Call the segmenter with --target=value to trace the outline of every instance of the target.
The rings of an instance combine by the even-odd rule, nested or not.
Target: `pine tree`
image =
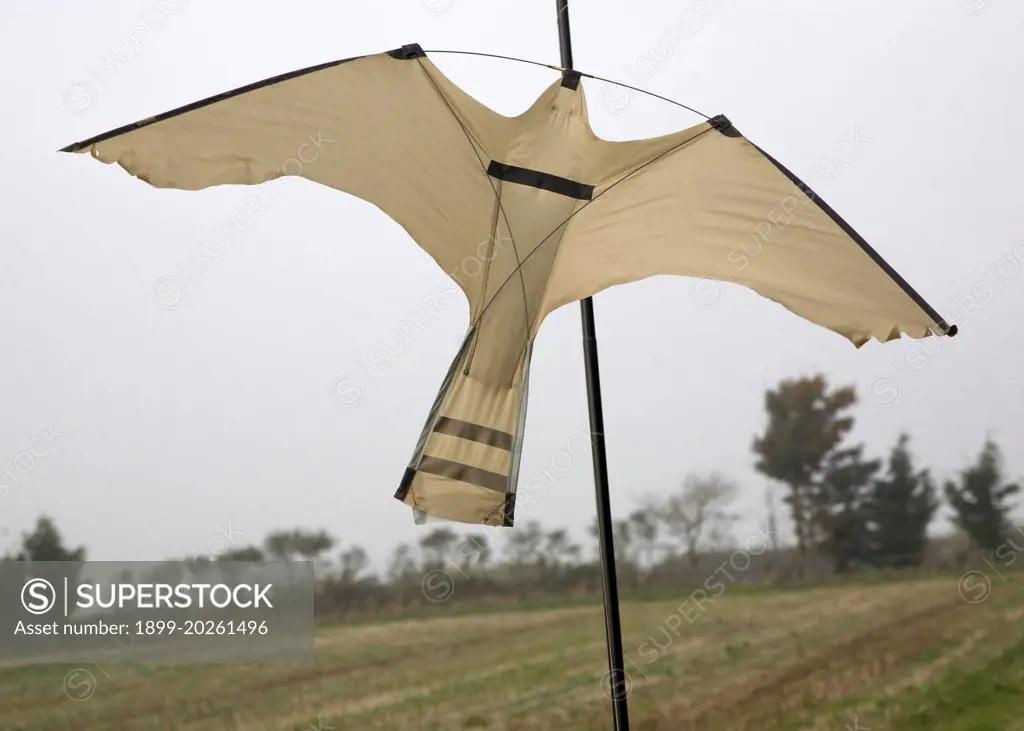
[[[894,568],[905,568],[918,566],[922,563],[927,542],[927,529],[939,506],[934,484],[928,470],[915,471],[912,457],[908,447],[909,435],[901,434],[889,457],[886,476],[873,481],[871,498],[868,508],[868,526],[870,533],[872,558],[876,565]]]
[[[86,554],[84,545],[72,550],[65,546],[63,536],[52,519],[46,516],[38,518],[35,528],[32,532],[23,536],[21,552],[17,555],[16,560],[34,562],[84,562]]]
[[[813,523],[815,542],[821,550],[832,556],[836,573],[844,573],[870,561],[871,548],[867,527],[871,480],[881,465],[878,460],[864,460],[862,444],[854,447],[839,449],[830,454],[823,478],[813,491],[814,519]]]
[[[1020,492],[1020,486],[1016,484],[1003,484],[1003,468],[1001,450],[992,440],[988,438],[976,463],[961,473],[959,483],[950,481],[944,486],[947,498],[955,512],[954,523],[968,535],[975,547],[985,550],[995,550],[1006,538],[1009,532],[1008,514],[1012,506],[1008,502],[1008,498]]]

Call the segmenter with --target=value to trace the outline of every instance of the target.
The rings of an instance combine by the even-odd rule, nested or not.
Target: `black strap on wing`
[[[487,174],[491,177],[505,181],[534,187],[579,200],[591,200],[594,192],[594,186],[589,185],[551,174],[492,161],[488,167]]]

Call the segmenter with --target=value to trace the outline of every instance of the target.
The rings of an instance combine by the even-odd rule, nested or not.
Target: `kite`
[[[854,342],[956,333],[845,221],[777,160],[747,140],[723,114],[676,133],[643,140],[610,143],[597,137],[590,126],[580,72],[566,69],[522,115],[506,117],[481,104],[444,76],[415,43],[384,53],[336,61],[281,75],[197,102],[66,147],[63,152],[86,152],[156,187],[195,190],[226,184],[254,185],[293,174],[370,201],[394,220],[448,273],[469,257],[478,258],[481,272],[458,282],[470,306],[470,327],[440,388],[395,497],[427,514],[459,522],[512,526],[524,429],[533,343],[546,314],[615,285],[664,274],[733,281]],[[301,146],[318,146],[317,165],[286,164],[302,156]]]

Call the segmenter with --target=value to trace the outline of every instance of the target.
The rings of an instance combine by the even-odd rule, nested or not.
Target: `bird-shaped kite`
[[[508,118],[482,105],[444,76],[417,44],[392,51],[323,64],[266,80],[185,106],[67,147],[62,151],[87,152],[157,187],[195,190],[222,184],[256,184],[296,174],[372,202],[401,226],[447,272],[460,271],[469,257],[480,263],[473,275],[456,277],[470,304],[470,327],[439,391],[395,497],[429,515],[469,523],[511,526],[525,420],[532,344],[547,313],[617,284],[664,274],[727,280],[746,286],[808,320],[843,335],[858,347],[867,341],[956,333],[848,224],[779,162],[743,137],[724,115],[673,134],[638,141],[608,142],[591,130],[579,71],[565,70],[522,115]],[[302,151],[327,139],[314,165],[301,165]]]

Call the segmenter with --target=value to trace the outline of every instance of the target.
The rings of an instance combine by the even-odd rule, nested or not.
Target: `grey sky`
[[[228,528],[237,544],[255,542],[274,527],[323,526],[347,544],[362,543],[378,561],[389,547],[423,533],[392,495],[468,320],[463,297],[452,298],[422,330],[409,327],[409,315],[449,280],[394,222],[365,202],[301,180],[191,192],[156,190],[114,168],[54,151],[66,144],[245,83],[324,61],[420,43],[422,47],[482,51],[559,62],[551,0],[395,0],[385,3],[123,0],[97,5],[14,2],[0,8],[0,57],[7,70],[2,119],[0,318],[6,335],[0,389],[0,469],[10,464],[0,502],[0,549],[44,511],[101,559],[155,559],[222,546]],[[699,2],[576,0],[571,6],[576,67],[680,100],[709,114],[726,113],[742,132],[804,178],[946,317],[962,326],[957,338],[854,346],[735,285],[663,277],[606,291],[596,297],[613,507],[623,517],[641,494],[673,489],[687,472],[718,469],[742,483],[740,540],[762,519],[765,480],[753,472],[749,443],[763,424],[763,390],[783,378],[823,371],[836,383],[856,383],[861,395],[856,436],[880,454],[906,429],[920,458],[944,477],[974,457],[988,431],[1007,449],[1011,477],[1023,473],[1020,360],[1024,290],[1024,208],[1020,204],[1024,58],[1018,50],[1024,10],[1006,0],[863,0],[813,4],[791,0],[703,0]],[[521,488],[534,487],[516,517],[570,526],[579,538],[593,515],[592,472],[582,433],[587,425],[578,305],[569,305],[549,316],[535,346]],[[501,61],[436,55],[433,61],[468,91],[503,114],[519,113],[555,76],[554,72]],[[700,118],[656,100],[585,82],[595,131],[610,140],[652,136],[695,124]],[[370,365],[369,354],[383,343],[394,355],[385,369]],[[196,251],[221,252],[213,237],[222,226],[232,239],[216,259]],[[260,196],[255,217],[245,201]]]

